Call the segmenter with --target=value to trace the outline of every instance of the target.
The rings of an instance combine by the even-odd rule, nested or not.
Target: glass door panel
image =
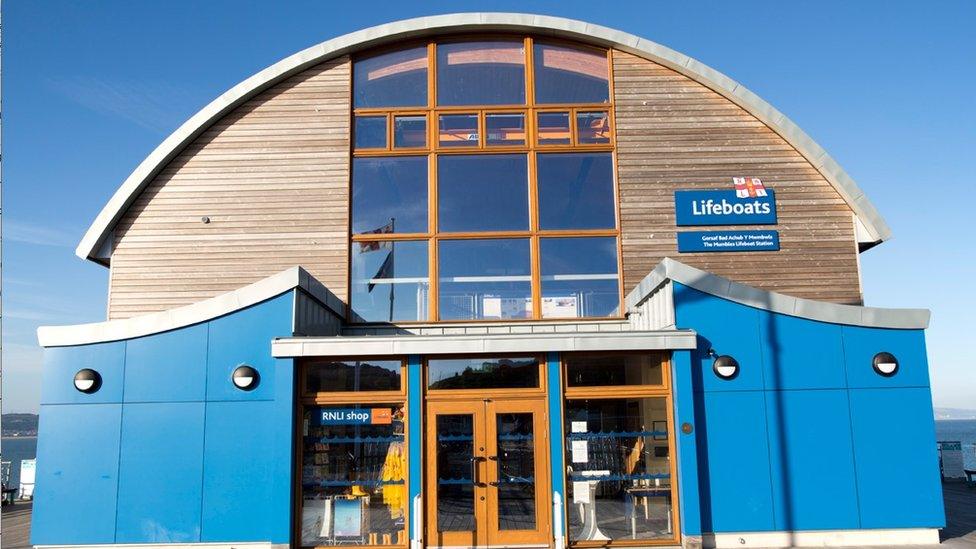
[[[427,479],[426,483],[427,503],[427,545],[432,546],[473,546],[486,544],[485,511],[485,448],[484,403],[479,400],[463,402],[429,402],[427,420]]]

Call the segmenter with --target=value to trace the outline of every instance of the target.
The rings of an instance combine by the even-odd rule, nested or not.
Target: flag
[[[367,286],[368,293],[372,291],[376,285],[375,279],[393,278],[394,262],[394,251],[392,248],[392,243],[388,243],[390,246],[390,251],[376,273],[371,279]]]
[[[751,177],[732,177],[737,198],[745,198],[766,197],[767,193],[762,182],[759,178]]]
[[[369,241],[360,241],[359,243],[360,253],[375,251],[383,249],[392,250],[393,241],[387,241],[371,240]],[[365,235],[378,234],[392,234],[394,231],[394,220],[391,218],[390,222],[385,225],[375,229],[361,233]]]

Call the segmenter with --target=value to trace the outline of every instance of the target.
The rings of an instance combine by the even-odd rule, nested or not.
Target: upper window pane
[[[519,388],[531,388],[539,386],[539,360],[533,357],[519,358],[493,358],[474,357],[470,358],[444,359],[429,359],[428,364],[428,389],[451,389]]]
[[[568,229],[613,229],[616,223],[612,157],[610,153],[553,153],[537,155],[540,228],[547,230]]]
[[[525,154],[487,155],[466,155],[443,155],[438,157],[438,228],[440,232],[455,232],[505,230],[527,230],[529,226],[528,213],[528,185],[527,158]]]
[[[619,291],[617,269],[617,237],[583,237],[579,238],[540,238],[542,309],[542,318],[601,317],[619,315]]]
[[[354,80],[354,108],[386,107],[427,106],[427,75],[428,69],[427,48],[422,46],[415,48],[387,53],[356,61],[353,66]]]
[[[437,45],[437,102],[439,106],[470,105],[521,105],[525,103],[525,80],[524,45],[522,41],[486,41],[481,42],[446,43]]]
[[[354,144],[356,149],[376,148],[385,149],[387,144],[386,127],[386,115],[382,116],[356,116],[354,128]]]
[[[419,321],[427,319],[428,274],[427,241],[356,241],[352,242],[351,297],[350,307],[355,321],[376,322],[405,321]]]
[[[426,115],[414,115],[410,116],[394,116],[394,148],[407,148],[426,147],[427,142],[426,137]]]
[[[609,70],[606,52],[588,49],[582,49],[535,43],[534,48],[534,67],[535,99],[537,104],[578,103],[609,103]]]
[[[357,158],[353,159],[352,190],[352,230],[354,234],[375,233],[426,233],[428,229],[427,216],[427,170],[428,162],[425,156],[374,158]]]
[[[531,318],[531,280],[529,239],[497,239],[475,240],[440,240],[438,256],[439,268],[439,320],[499,319]]]
[[[317,362],[308,366],[306,372],[306,390],[310,392],[386,391],[398,391],[401,387],[401,362],[397,360],[371,360],[367,361],[339,361]]]
[[[478,120],[478,114],[441,114],[438,120],[438,143],[440,147],[478,147],[479,143]]]
[[[580,356],[568,355],[564,357],[566,368],[566,384],[570,387],[601,386],[658,386],[663,384],[663,370],[660,355],[648,353],[639,354],[611,355],[596,356],[592,355],[584,355]]]
[[[569,112],[538,112],[537,117],[538,145],[567,145],[571,143],[571,138],[570,119]]]
[[[525,117],[524,113],[490,113],[486,115],[486,144],[490,146],[499,145],[524,145],[526,136]]]

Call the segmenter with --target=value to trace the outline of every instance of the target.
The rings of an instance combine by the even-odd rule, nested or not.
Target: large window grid
[[[533,37],[523,37],[522,41],[525,64],[525,105],[437,106],[437,44],[450,42],[445,40],[427,42],[427,105],[403,107],[361,107],[353,109],[354,127],[357,117],[385,117],[386,137],[382,147],[356,147],[354,136],[353,158],[417,156],[426,155],[428,159],[428,232],[397,233],[381,231],[351,235],[352,246],[373,242],[416,241],[428,241],[428,280],[426,318],[416,322],[440,321],[438,264],[439,242],[445,240],[528,238],[530,243],[532,313],[528,320],[543,319],[543,304],[540,240],[544,238],[611,237],[616,239],[616,258],[617,306],[613,313],[599,318],[618,318],[623,316],[623,272],[616,172],[612,65],[610,51],[547,38],[539,43],[595,52],[606,57],[608,101],[592,103],[535,104]],[[441,231],[438,226],[438,157],[448,155],[482,155],[524,153],[528,160],[529,230],[453,232]],[[539,218],[539,192],[537,174],[537,153],[571,153],[592,152],[610,154],[614,165],[613,178],[614,223],[612,227],[593,229],[542,229]],[[467,146],[443,145],[442,138],[450,135],[449,130],[441,131],[441,118],[446,115],[469,115],[476,118],[477,142]],[[518,144],[492,144],[488,126],[492,115],[520,115],[525,138]],[[397,146],[397,121],[409,119],[415,124],[421,117],[426,123],[424,147],[415,138],[405,146]],[[568,123],[562,139],[554,139],[558,134],[540,127],[540,116],[555,115],[565,113]],[[511,36],[485,36],[486,40],[511,40]],[[353,314],[349,314],[352,321],[364,321]],[[397,50],[412,46],[402,45]]]

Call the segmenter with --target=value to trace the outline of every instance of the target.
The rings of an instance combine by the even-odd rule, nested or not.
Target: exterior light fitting
[[[101,386],[102,380],[101,375],[93,369],[85,368],[76,373],[73,380],[76,390],[83,393],[90,394],[97,392]]]
[[[899,364],[897,359],[893,354],[886,352],[880,352],[873,356],[872,366],[876,373],[884,377],[892,377],[898,372]]]
[[[242,364],[233,371],[232,378],[233,384],[239,389],[246,391],[252,390],[258,386],[260,376],[257,370],[250,366],[245,364]]]
[[[728,355],[723,355],[716,358],[713,363],[713,372],[720,378],[724,380],[732,380],[739,374],[739,364],[734,358]]]

